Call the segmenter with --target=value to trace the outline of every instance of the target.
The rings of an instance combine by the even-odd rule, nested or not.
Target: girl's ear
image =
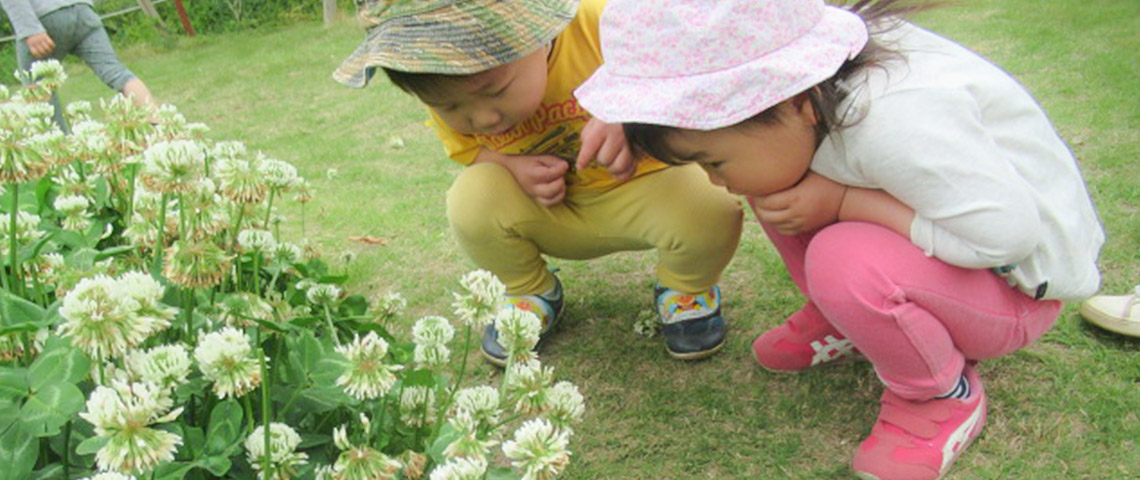
[[[819,124],[818,116],[816,115],[814,103],[811,98],[808,90],[793,97],[789,101],[792,107],[793,114],[800,120],[813,127]]]

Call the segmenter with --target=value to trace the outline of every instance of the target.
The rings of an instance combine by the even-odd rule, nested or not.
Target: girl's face
[[[768,123],[754,121],[709,131],[689,130],[678,130],[665,136],[665,145],[679,160],[697,162],[706,172],[713,184],[726,187],[732,193],[750,196],[764,196],[787,189],[797,184],[807,173],[817,145],[815,126],[816,119],[812,105],[806,95],[801,94],[776,106],[775,121]]]
[[[453,129],[461,133],[471,135],[493,135],[505,133],[516,125],[534,114],[545,95],[547,72],[546,58],[549,46],[516,61],[450,82],[444,88],[434,92],[420,94],[419,98]]]

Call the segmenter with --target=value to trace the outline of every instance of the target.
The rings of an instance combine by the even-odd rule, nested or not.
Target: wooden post
[[[336,0],[323,0],[323,11],[324,25],[328,26],[335,22],[337,15],[337,9]]]
[[[194,37],[196,33],[190,22],[186,11],[181,0],[174,0],[175,7],[185,32],[190,37]]]
[[[137,0],[138,5],[144,13],[148,18],[155,19],[161,27],[165,28],[165,25],[158,13],[151,0]]]

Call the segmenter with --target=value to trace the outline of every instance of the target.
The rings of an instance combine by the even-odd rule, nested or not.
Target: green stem
[[[8,235],[9,233],[9,259],[10,283],[4,287],[14,293],[19,280],[17,260],[18,233],[17,230],[18,207],[19,205],[18,190],[19,184],[12,182],[8,184],[11,191],[11,196],[9,216],[10,217]]]
[[[276,190],[272,189],[269,194],[269,197],[267,205],[267,209],[264,222],[264,227],[267,231],[269,228],[269,221],[270,221],[273,204],[275,198]]]
[[[272,478],[271,452],[271,434],[270,423],[272,415],[271,413],[270,396],[271,381],[265,359],[265,352],[260,341],[260,327],[255,332],[256,341],[258,346],[258,354],[259,366],[261,373],[262,384],[261,391],[262,424],[264,433],[264,453],[261,460],[263,476],[261,477],[267,479]]]
[[[164,241],[164,233],[166,221],[167,202],[168,198],[166,193],[162,193],[160,200],[160,206],[157,229],[158,229],[155,248],[154,269],[160,273],[162,269]]]
[[[69,421],[64,425],[63,440],[64,442],[62,451],[63,457],[62,461],[63,471],[63,479],[70,479],[70,447],[71,425],[71,421]]]
[[[325,316],[326,322],[332,336],[337,347],[341,345],[337,331],[332,319],[331,311],[327,305],[323,305]]]
[[[468,323],[466,330],[464,341],[464,345],[459,374],[448,395],[447,401],[443,405],[437,415],[437,419],[433,437],[437,436],[442,426],[444,415],[450,409],[455,396],[461,385],[466,373],[467,359],[470,348],[470,343],[473,328]]]
[[[245,205],[238,202],[235,206],[239,209],[233,227],[229,250],[232,252],[236,247],[237,237],[241,229],[241,223],[243,219],[245,211]]]
[[[135,187],[138,165],[136,164],[132,164],[127,167],[129,172],[128,178],[129,178],[127,187],[128,193],[126,201],[126,216],[124,220],[124,225],[131,223],[133,219],[133,212]]]
[[[252,433],[254,428],[255,420],[253,413],[252,402],[250,393],[243,396],[243,402],[247,420],[246,425],[246,434],[248,435]]]
[[[260,252],[254,253],[253,262],[253,280],[254,288],[253,293],[259,296],[261,295],[260,282],[260,264],[261,256]]]

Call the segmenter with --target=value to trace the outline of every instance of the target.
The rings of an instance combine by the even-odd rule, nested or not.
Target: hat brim
[[[333,73],[333,79],[345,85],[358,88],[366,86],[378,67],[384,67],[405,72],[462,75],[478,73],[522,58],[536,51],[554,39],[575,16],[579,0],[474,0],[454,3],[420,14],[393,18],[369,28],[365,40]]]
[[[604,64],[574,92],[580,104],[596,118],[608,123],[641,123],[699,130],[711,130],[737,124],[830,78],[847,60],[855,57],[869,41],[867,27],[860,17],[845,10],[829,6],[825,8],[823,17],[810,31],[789,44],[755,59],[729,68],[696,75],[665,77],[638,77],[615,74]],[[814,62],[803,62],[803,58],[814,58]],[[821,69],[819,65],[834,66],[829,69]]]

